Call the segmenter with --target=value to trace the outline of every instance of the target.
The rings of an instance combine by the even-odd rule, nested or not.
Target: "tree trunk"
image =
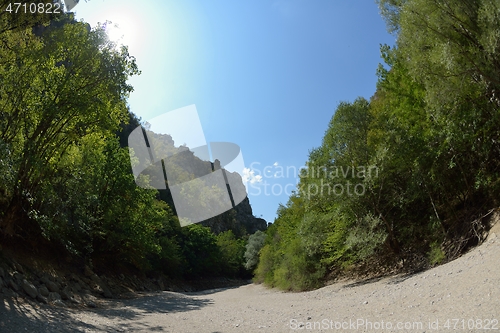
[[[17,224],[20,219],[20,215],[22,211],[21,201],[19,197],[15,196],[11,200],[9,205],[5,213],[4,218],[0,220],[0,231],[5,235],[10,237],[16,235],[16,228]]]

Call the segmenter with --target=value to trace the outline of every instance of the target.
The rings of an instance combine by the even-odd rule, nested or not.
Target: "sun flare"
[[[117,44],[117,46],[124,45],[129,47],[129,50],[137,50],[140,46],[140,41],[139,36],[141,32],[141,16],[129,11],[125,12],[114,12],[109,14],[105,19],[109,22],[106,26],[106,31],[108,36],[111,41]]]

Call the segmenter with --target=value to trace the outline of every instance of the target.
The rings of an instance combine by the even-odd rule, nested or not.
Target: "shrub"
[[[221,254],[220,261],[221,269],[221,273],[226,276],[235,277],[242,275],[244,272],[244,264],[245,242],[241,239],[237,239],[232,230],[227,231],[223,232],[216,236],[217,240],[217,245]]]
[[[440,245],[437,241],[430,243],[430,250],[428,253],[428,258],[431,265],[434,265],[442,263],[446,258],[446,256]]]
[[[266,234],[259,230],[253,234],[249,236],[248,242],[246,246],[246,250],[244,254],[245,262],[245,268],[248,270],[254,270],[258,264],[259,258],[259,253],[264,245],[266,238]]]

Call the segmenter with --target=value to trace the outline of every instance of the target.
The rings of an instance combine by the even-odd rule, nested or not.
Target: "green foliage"
[[[291,290],[295,291],[312,289],[320,286],[320,280],[324,274],[324,270],[319,262],[311,259],[305,252],[300,239],[295,239],[285,246],[282,256],[276,256],[276,253],[271,253],[269,245],[265,245],[261,252],[261,262],[256,272],[256,281],[262,281],[270,286],[279,288],[285,290]]]
[[[400,14],[403,6],[408,0],[377,0],[381,14],[384,18],[386,20],[387,28],[390,33],[397,33],[400,29]]]
[[[260,230],[249,236],[248,241],[246,245],[246,250],[244,254],[245,261],[244,265],[247,270],[253,271],[257,265],[259,258],[259,253],[265,243],[266,234]]]
[[[217,237],[212,233],[208,227],[204,227],[198,224],[192,224],[182,229],[183,233],[181,243],[182,254],[185,259],[185,267],[184,272],[187,277],[192,278],[203,276],[215,276],[221,273],[220,263],[221,253],[220,249],[217,245]]]
[[[325,236],[321,227],[314,223],[314,216],[295,215],[303,210],[299,203],[303,200],[297,196],[292,196],[287,206],[281,206],[278,212],[278,218],[268,230],[265,244],[260,251],[260,259],[255,274],[255,281],[265,283],[271,286],[287,290],[296,290],[311,289],[319,286],[325,271],[325,268],[321,261],[321,255],[320,248]]]
[[[481,212],[497,206],[500,174],[500,148],[499,143],[500,113],[499,87],[500,14],[498,0],[455,1],[407,0],[378,0],[381,11],[387,21],[389,30],[397,35],[397,47],[382,46],[381,51],[385,64],[376,69],[379,79],[376,92],[369,102],[360,98],[351,103],[340,103],[326,130],[321,146],[311,150],[307,162],[308,170],[302,170],[298,192],[291,196],[286,206],[280,206],[277,219],[270,229],[256,270],[256,281],[286,289],[307,288],[319,282],[326,273],[338,273],[355,263],[376,263],[378,268],[382,260],[395,263],[409,255],[426,255],[431,264],[441,263],[450,252],[459,253],[463,248],[446,249],[439,247],[445,239],[450,244],[465,244],[454,239],[475,239],[474,227],[469,223]],[[351,190],[356,186],[364,191],[359,195]],[[361,167],[374,172],[359,172]]]
[[[69,252],[86,260],[91,259],[95,265],[132,265],[139,269],[160,271],[173,277],[193,277],[224,275],[235,277],[245,273],[244,262],[245,241],[228,231],[215,236],[208,228],[197,225],[182,229],[170,206],[160,199],[158,191],[137,186],[131,170],[127,139],[131,131],[141,124],[126,106],[126,99],[133,88],[126,82],[130,77],[139,73],[133,57],[129,55],[126,47],[117,48],[108,38],[103,26],[92,29],[85,23],[75,21],[72,15],[63,15],[33,29],[30,25],[40,23],[36,17],[23,21],[8,21],[4,12],[0,17],[0,176],[0,230],[3,234],[14,235],[20,233],[33,239],[44,237],[50,241],[63,244]],[[155,136],[155,146],[170,153],[177,150],[169,136]],[[192,200],[208,207],[217,195],[208,189]],[[180,180],[189,180],[195,177],[196,173],[176,168]],[[194,160],[187,154],[179,154],[177,163],[182,167]],[[137,181],[148,183],[147,171]],[[234,219],[234,211],[223,218]],[[200,162],[199,168],[207,167]]]
[[[428,254],[429,261],[431,265],[439,264],[443,262],[446,258],[446,254],[444,252],[441,248],[440,244],[437,242],[432,242],[430,246],[430,250]]]
[[[11,146],[0,139],[0,218],[3,213],[8,203],[13,191],[15,175],[14,172],[15,168],[15,164],[13,155],[11,151]]]
[[[174,219],[169,207],[165,204],[155,199],[155,191],[143,189],[137,186],[131,173],[128,152],[125,148],[120,148],[116,139],[103,140],[97,136],[90,135],[83,140],[81,145],[70,148],[67,154],[59,163],[60,170],[51,180],[42,183],[42,191],[45,195],[36,209],[30,210],[30,216],[39,223],[45,236],[50,239],[57,240],[65,244],[69,251],[85,256],[91,256],[95,252],[101,256],[118,257],[123,261],[131,263],[139,267],[144,266],[146,255],[161,253],[160,239],[156,236],[166,228],[171,228]]]
[[[240,276],[244,273],[243,269],[244,265],[245,245],[245,241],[242,239],[237,239],[234,234],[232,230],[228,230],[217,235],[217,246],[219,247],[221,254],[220,260],[222,273],[226,276],[236,277]]]
[[[278,217],[265,234],[260,232],[250,236],[246,245],[241,229],[214,234],[209,228],[195,224],[182,229],[169,204],[169,193],[138,187],[131,172],[126,140],[129,132],[141,122],[128,111],[126,100],[132,88],[126,81],[139,72],[126,47],[118,49],[108,39],[102,26],[93,29],[69,15],[53,18],[41,27],[39,18],[11,19],[4,13],[0,15],[0,226],[4,235],[40,233],[44,238],[64,244],[69,251],[86,259],[129,263],[139,268],[160,270],[174,277],[239,276],[255,268],[255,280],[287,290],[311,289],[320,285],[327,274],[340,272],[355,263],[368,263],[381,259],[398,262],[408,254],[426,254],[430,264],[440,263],[451,254],[464,249],[444,249],[438,244],[466,244],[452,240],[477,238],[470,222],[482,212],[498,205],[500,186],[500,100],[498,96],[500,89],[500,8],[497,0],[378,0],[391,32],[397,34],[397,46],[381,46],[383,62],[376,71],[379,77],[376,94],[368,101],[362,98],[339,104],[327,128],[320,146],[310,150],[306,170],[302,170],[297,191],[278,210]],[[193,165],[192,152],[187,151],[167,160],[167,166],[177,180],[204,190],[192,192],[188,201],[208,209],[214,205],[218,194],[196,178],[212,169],[202,162]],[[158,154],[179,152],[168,135],[152,135]],[[214,224],[223,221],[235,226],[236,213],[232,211],[210,220]],[[147,169],[138,181],[149,183]]]
[[[31,31],[7,32],[1,35],[3,42],[0,52],[3,61],[0,67],[2,82],[0,89],[0,139],[12,145],[12,151],[17,159],[13,192],[5,217],[2,222],[3,230],[13,234],[20,211],[36,211],[44,196],[40,191],[45,186],[42,184],[59,172],[60,162],[65,158],[67,151],[78,145],[89,135],[113,136],[121,121],[127,118],[126,97],[132,89],[126,82],[131,75],[138,74],[134,59],[129,55],[126,48],[117,51],[108,40],[103,27],[88,31],[88,26],[80,22],[70,21],[58,27],[48,26],[41,37],[34,36]]]
[[[368,215],[366,215],[356,224],[352,231],[349,232],[349,235],[346,240],[346,249],[356,253],[357,258],[363,260],[368,258],[374,254],[376,249],[380,247],[380,245],[384,243],[387,237],[387,234],[383,228],[383,222],[378,218]]]
[[[278,251],[273,249],[270,244],[264,245],[259,253],[260,257],[257,268],[256,267],[254,281],[258,283],[264,283],[272,287],[274,278],[274,268]]]

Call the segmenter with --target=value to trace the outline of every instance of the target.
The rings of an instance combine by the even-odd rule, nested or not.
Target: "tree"
[[[248,242],[246,245],[246,250],[244,254],[245,260],[245,268],[248,270],[254,270],[258,263],[259,255],[260,251],[264,245],[266,237],[265,233],[259,230],[253,234],[249,236]]]
[[[126,98],[132,87],[126,83],[128,77],[138,73],[134,58],[129,55],[126,46],[117,51],[114,46],[108,39],[102,26],[89,31],[85,23],[71,22],[60,27],[46,29],[41,37],[37,37],[25,30],[1,35],[8,46],[1,49],[5,59],[0,68],[4,84],[0,89],[1,108],[0,139],[12,145],[13,153],[16,157],[15,180],[11,198],[1,225],[3,231],[8,234],[13,234],[22,211],[36,210],[41,198],[40,186],[43,180],[51,178],[58,169],[58,162],[71,146],[79,144],[84,137],[90,133],[100,133],[104,136],[111,136],[117,129],[121,121],[127,118]]]
[[[184,267],[185,276],[189,278],[194,278],[202,276],[218,276],[221,272],[220,262],[221,254],[219,247],[217,245],[217,237],[212,233],[208,227],[204,227],[198,224],[192,224],[182,228],[182,236],[180,244],[182,249],[183,256],[185,259],[185,269]]]
[[[244,265],[245,243],[244,239],[237,239],[235,235],[232,230],[228,230],[221,233],[216,236],[217,240],[217,245],[220,249],[221,255],[220,261],[221,265],[222,274],[226,276],[237,277],[242,276],[244,272]]]

